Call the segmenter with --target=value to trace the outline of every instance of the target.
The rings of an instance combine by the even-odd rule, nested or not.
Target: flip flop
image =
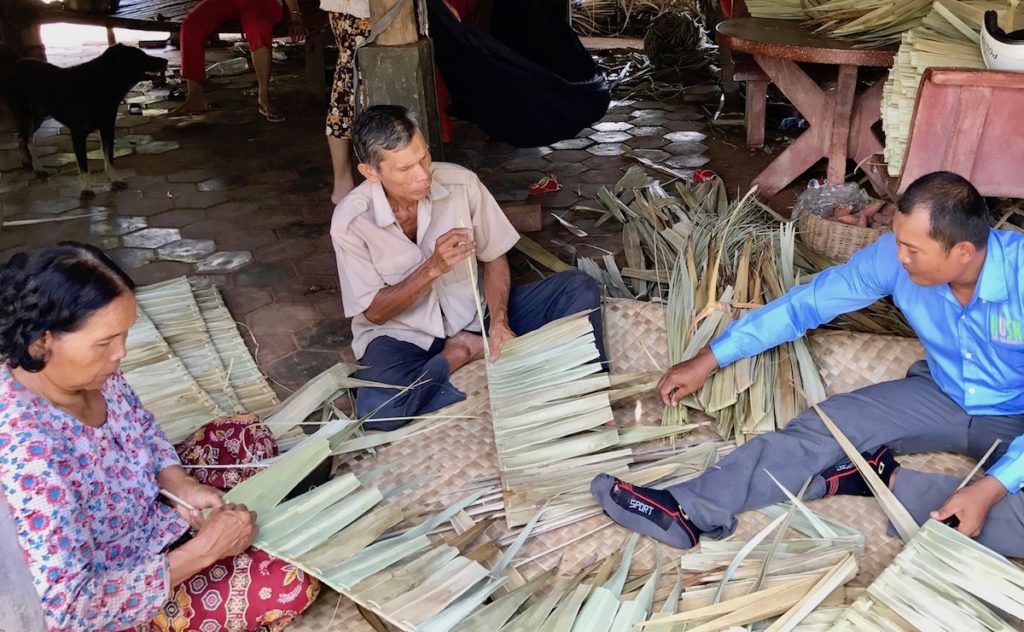
[[[530,195],[537,195],[539,194],[558,191],[562,189],[562,185],[557,180],[553,173],[547,173],[537,182],[530,185],[529,184],[528,191]]]
[[[266,118],[269,122],[276,123],[285,121],[285,115],[276,112],[272,112],[261,106],[259,106],[258,109],[259,113]]]
[[[202,110],[194,111],[182,111],[183,105],[171,110],[167,115],[167,119],[191,119],[200,118],[213,111],[213,107],[208,107]]]

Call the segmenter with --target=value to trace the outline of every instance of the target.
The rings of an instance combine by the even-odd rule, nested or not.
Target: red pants
[[[207,41],[217,28],[230,20],[239,20],[248,41],[251,51],[272,45],[273,26],[283,18],[283,6],[279,0],[202,0],[185,17],[180,31],[181,75],[185,80],[202,81],[205,74],[205,46]]]

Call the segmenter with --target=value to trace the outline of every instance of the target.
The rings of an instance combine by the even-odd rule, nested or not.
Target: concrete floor
[[[305,93],[300,47],[287,62],[275,64],[274,96],[288,117],[286,123],[270,124],[256,113],[253,75],[210,79],[208,97],[215,110],[203,122],[179,123],[158,112],[176,104],[156,100],[145,104],[144,116],[129,115],[124,105],[117,138],[134,152],[117,159],[117,166],[128,173],[126,190],[110,192],[97,159],[92,163],[98,194],[89,204],[80,202],[69,136],[51,120],[36,135],[35,146],[53,174],[45,183],[21,168],[12,120],[5,109],[0,115],[0,211],[5,220],[90,215],[64,222],[6,228],[0,231],[0,261],[19,249],[67,240],[83,240],[105,249],[141,285],[184,275],[205,275],[219,285],[233,314],[252,334],[258,362],[284,395],[339,359],[349,359],[350,329],[341,309],[334,255],[328,233],[331,215],[329,159],[323,135],[323,108]],[[715,169],[733,191],[744,188],[771,157],[766,151],[746,151],[739,128],[710,129],[706,114],[717,107],[717,99],[707,102],[616,101],[603,120],[570,139],[549,147],[522,149],[488,141],[471,125],[457,123],[454,141],[445,148],[446,158],[475,170],[499,200],[525,199],[526,187],[550,171],[564,184],[563,190],[538,197],[545,210],[545,229],[530,235],[566,261],[571,260],[570,250],[556,243],[572,244],[582,256],[600,256],[603,249],[620,255],[622,246],[618,226],[610,222],[595,228],[596,213],[571,210],[576,203],[592,198],[601,186],[614,183],[633,162],[620,154],[628,146],[649,159],[683,170],[695,167]],[[99,54],[103,47],[50,49],[50,60],[64,66]],[[516,281],[536,280],[538,273],[517,252],[511,257]],[[556,213],[588,232],[589,237],[574,237],[550,215]],[[234,55],[229,48],[211,51],[210,60]],[[177,65],[177,50],[160,53]]]

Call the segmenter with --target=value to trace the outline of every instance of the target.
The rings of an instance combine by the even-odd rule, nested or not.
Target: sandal
[[[267,119],[270,123],[276,123],[285,121],[285,116],[282,114],[277,112],[273,112],[267,109],[260,105],[258,108],[259,113]]]
[[[529,195],[538,195],[543,193],[554,192],[561,190],[562,186],[557,180],[553,173],[547,173],[537,182],[529,185],[528,189]]]

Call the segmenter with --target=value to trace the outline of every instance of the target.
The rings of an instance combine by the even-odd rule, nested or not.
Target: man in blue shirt
[[[958,518],[959,531],[1008,556],[1024,557],[1024,455],[1024,246],[1024,234],[990,229],[990,211],[975,187],[958,175],[940,171],[914,181],[901,198],[891,233],[854,255],[848,263],[832,267],[782,297],[734,322],[727,331],[691,359],[671,367],[658,386],[666,406],[699,389],[714,370],[794,339],[844,313],[862,308],[890,295],[918,335],[926,351],[926,359],[913,365],[904,379],[878,384],[827,399],[822,406],[917,520]],[[785,498],[766,472],[795,492],[811,477],[806,499],[839,494],[869,495],[868,488],[812,408],[791,421],[784,429],[747,442],[696,479],[662,490],[632,486],[606,474],[595,477],[590,490],[609,516],[622,525],[679,548],[691,548],[701,536],[724,537],[735,531],[737,513],[777,502]],[[1001,441],[982,479],[956,492],[957,478],[902,469],[892,455],[951,450],[980,460],[996,440]]]

